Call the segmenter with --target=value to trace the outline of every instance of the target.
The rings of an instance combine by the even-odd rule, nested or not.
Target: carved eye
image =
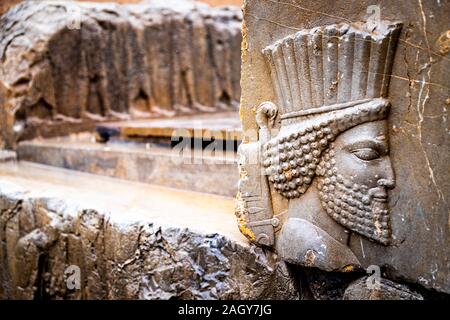
[[[379,153],[375,150],[371,148],[361,148],[363,149],[358,149],[351,152],[354,154],[354,155],[362,160],[368,161],[376,159],[380,157]]]

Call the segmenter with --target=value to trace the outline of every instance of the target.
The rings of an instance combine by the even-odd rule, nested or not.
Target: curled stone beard
[[[316,172],[318,180],[319,198],[323,208],[327,213],[331,217],[338,223],[351,230],[368,238],[386,245],[390,244],[391,234],[388,205],[387,202],[382,202],[370,196],[372,193],[367,186],[356,184],[339,174],[338,170],[335,166],[336,162],[334,157],[335,153],[332,143],[329,148],[324,151]]]

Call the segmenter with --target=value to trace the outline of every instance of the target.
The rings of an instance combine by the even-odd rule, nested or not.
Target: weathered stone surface
[[[0,15],[4,13],[8,10],[13,6],[20,2],[22,0],[8,0],[10,1],[5,1],[1,3],[0,4]]]
[[[407,286],[398,284],[386,279],[381,278],[379,283],[377,287],[370,288],[367,283],[368,277],[364,277],[352,283],[345,291],[343,298],[345,300],[423,300],[423,297],[421,295],[410,290]]]
[[[0,20],[1,37],[0,42],[0,81],[2,144],[13,148],[15,141],[39,135],[59,135],[92,127],[93,122],[116,119],[169,116],[176,114],[206,112],[228,109],[236,109],[240,95],[240,31],[241,15],[238,7],[211,8],[205,4],[189,1],[168,1],[154,0],[139,4],[128,5],[47,1],[31,1],[19,4],[3,15]]]
[[[365,274],[361,273],[331,273],[312,268],[301,268],[277,261],[277,257],[270,251],[248,244],[235,225],[232,199],[129,182],[22,162],[14,163],[0,163],[0,299],[165,299],[172,298],[195,299],[342,299],[348,285]],[[80,267],[80,290],[70,289],[66,283],[73,284],[76,267]],[[430,293],[427,298],[435,299],[436,295]],[[397,284],[391,284],[397,288],[404,288]],[[350,286],[347,295],[354,291]]]
[[[232,5],[241,6],[242,4],[242,0],[199,0],[200,2],[204,2],[210,5],[215,6],[219,6]],[[76,1],[93,2],[114,2],[123,4],[138,3],[146,0],[78,0]],[[22,1],[24,0],[9,0],[1,3],[0,4],[0,14],[2,14],[8,10],[9,8]]]
[[[232,212],[232,199],[152,187],[147,185],[122,182],[96,176],[65,171],[26,164],[11,165],[1,164],[0,170],[0,299],[166,299],[170,298],[205,299],[298,298],[297,286],[287,274],[285,266],[276,264],[273,254],[256,247],[248,245],[235,227]],[[65,269],[72,265],[80,267],[81,290],[69,290],[64,275]]]
[[[239,197],[238,216],[241,229],[252,241],[279,249],[288,262],[306,266],[314,266],[327,270],[355,270],[375,265],[385,268],[387,278],[406,281],[450,294],[450,226],[448,201],[450,192],[448,177],[449,147],[447,116],[450,78],[448,40],[449,4],[430,0],[411,3],[330,1],[324,2],[304,0],[279,1],[273,0],[245,1],[244,10],[241,116],[244,130],[259,130],[258,148],[251,149],[251,143],[242,146],[241,182],[243,187]],[[335,187],[343,183],[350,186],[353,203],[364,194],[363,185],[378,191],[380,200],[372,203],[362,199],[361,210],[365,218],[378,215],[375,222],[356,220],[366,225],[362,228],[336,213],[341,212],[339,198],[349,200],[348,196],[328,188],[330,183]],[[339,151],[359,139],[375,140],[381,137],[384,144],[376,166],[369,164],[353,165],[353,158],[346,158]],[[335,172],[345,172],[356,185],[333,180]],[[289,168],[303,167],[299,181]],[[330,134],[331,147],[317,138]],[[302,146],[302,158],[294,152],[298,141]],[[254,175],[263,164],[270,173]],[[252,220],[242,220],[245,205]],[[272,166],[278,153],[280,167]],[[284,237],[277,243],[277,238],[285,227]],[[379,220],[379,214],[388,217],[389,222]],[[359,39],[352,48],[352,35]],[[254,142],[250,135],[245,142]],[[370,185],[376,178],[378,186]],[[260,152],[260,158],[250,158]],[[269,205],[263,201],[269,197]]]
[[[0,148],[0,163],[2,162],[13,161],[17,160],[17,156],[16,152],[8,150],[1,150]]]
[[[123,136],[131,139],[136,138],[163,138],[177,142],[180,137],[205,140],[205,142],[213,140],[230,141],[241,141],[241,125],[237,112],[226,112],[220,113],[185,116],[180,116],[167,119],[152,119],[105,123],[100,124],[96,128],[96,132],[101,135],[104,130],[114,133],[115,132]]]
[[[220,155],[215,155],[211,152],[203,150],[192,150],[189,146],[173,150],[155,143],[147,142],[136,143],[134,142],[114,141],[104,144],[94,142],[94,137],[90,134],[72,134],[71,136],[23,141],[18,144],[17,151],[20,160],[33,162],[90,173],[174,188],[214,194],[231,197],[236,195],[237,188],[238,172],[236,164],[236,155],[233,151],[229,152],[220,151]]]

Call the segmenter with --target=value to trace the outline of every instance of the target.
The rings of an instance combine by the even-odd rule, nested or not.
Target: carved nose
[[[380,186],[384,186],[387,189],[391,189],[395,187],[395,175],[391,162],[389,158],[387,158],[385,170],[384,174],[380,176],[378,183]]]
[[[378,181],[378,185],[381,186],[382,186],[388,189],[393,189],[395,186],[395,181],[391,179],[381,179]]]

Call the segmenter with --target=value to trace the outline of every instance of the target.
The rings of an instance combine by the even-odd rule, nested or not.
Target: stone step
[[[17,157],[17,156],[16,152],[8,150],[0,149],[0,163],[4,162],[15,161]]]
[[[112,140],[105,144],[96,142],[93,133],[81,133],[63,137],[25,141],[19,144],[17,150],[18,159],[26,161],[85,172],[175,188],[233,197],[236,193],[238,176],[235,150],[226,151],[220,150],[213,152],[202,149],[192,149],[189,143],[184,146],[180,144],[174,148],[154,142]]]
[[[157,137],[170,139],[174,137],[196,138],[206,140],[211,138],[228,141],[240,141],[242,138],[241,123],[237,112],[227,112],[223,113],[217,113],[182,116],[166,119],[156,119],[136,120],[119,122],[103,123],[95,127],[101,141],[109,139],[108,134],[118,134],[123,137],[132,138],[138,137],[142,138]]]
[[[244,239],[238,231],[234,216],[234,198],[182,190],[106,177],[22,161],[18,162],[8,162],[0,164],[0,175],[3,187],[8,185],[13,188],[26,189],[30,192],[29,196],[38,198],[42,197],[63,199],[68,202],[82,203],[85,207],[101,211],[108,211],[114,218],[126,220],[133,219],[150,219],[154,222],[181,228],[199,229],[203,232],[210,233],[219,233],[240,242]]]
[[[233,212],[234,200],[230,198],[168,188],[78,172],[31,163],[13,161],[0,164],[0,282],[0,299],[165,299],[174,298],[197,299],[253,299],[276,298],[276,267],[270,254],[250,246],[238,230]],[[71,271],[73,282],[67,282],[65,275],[67,269]]]

